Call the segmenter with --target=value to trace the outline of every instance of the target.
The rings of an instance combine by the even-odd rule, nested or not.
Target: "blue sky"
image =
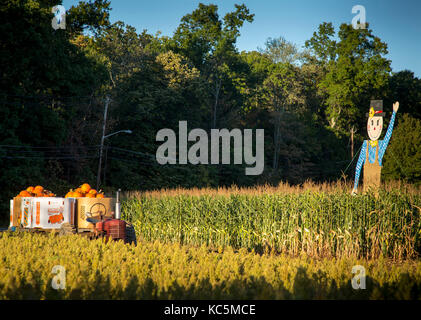
[[[306,40],[310,38],[321,22],[332,22],[337,30],[341,23],[350,23],[355,15],[351,12],[353,5],[363,5],[366,10],[366,19],[374,33],[387,43],[389,52],[387,58],[392,60],[392,71],[395,72],[406,69],[413,71],[417,77],[421,77],[421,0],[402,0],[398,1],[384,0],[260,0],[215,0],[211,1],[175,0],[111,0],[111,22],[120,20],[136,28],[139,33],[144,29],[153,34],[160,30],[163,35],[171,36],[179,24],[181,17],[197,8],[200,2],[207,4],[212,3],[218,5],[221,18],[226,13],[233,10],[235,3],[244,3],[255,15],[253,23],[246,23],[241,30],[241,35],[237,43],[238,49],[248,51],[263,47],[267,38],[282,36],[288,40],[302,46]],[[72,0],[64,0],[63,4],[66,9],[79,2]]]

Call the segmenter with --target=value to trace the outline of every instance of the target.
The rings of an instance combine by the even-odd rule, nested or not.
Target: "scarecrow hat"
[[[370,109],[369,113],[366,113],[366,117],[380,116],[384,118],[385,114],[383,111],[383,100],[371,100],[370,103]]]

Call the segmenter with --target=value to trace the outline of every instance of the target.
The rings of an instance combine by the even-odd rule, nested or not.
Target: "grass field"
[[[368,260],[349,258],[316,259],[303,255],[296,257],[269,254],[261,255],[242,249],[236,252],[230,246],[219,252],[210,251],[206,246],[195,247],[176,244],[164,244],[160,242],[142,242],[135,246],[125,245],[121,242],[111,242],[106,244],[101,240],[90,240],[77,236],[61,236],[20,233],[14,232],[0,234],[0,299],[219,299],[421,299],[421,261],[412,261],[392,262],[386,259]],[[353,265],[363,265],[366,270],[366,290],[354,290],[351,285]],[[55,265],[62,265],[66,271],[66,288],[62,290],[54,290],[51,285],[55,274],[51,271]]]
[[[79,236],[63,236],[10,232],[0,233],[0,299],[421,299],[421,217],[421,191],[413,186],[394,184],[386,185],[378,197],[360,194],[354,197],[349,195],[349,186],[338,184],[317,185],[308,183],[300,188],[283,185],[276,187],[162,190],[143,193],[135,192],[127,193],[122,204],[123,218],[133,222],[137,232],[138,246],[125,245],[121,242],[105,243],[101,240],[88,240]],[[66,290],[54,290],[51,285],[54,275],[51,270],[56,264],[66,268]],[[352,269],[357,264],[366,269],[366,290],[354,290],[350,282],[354,276]]]

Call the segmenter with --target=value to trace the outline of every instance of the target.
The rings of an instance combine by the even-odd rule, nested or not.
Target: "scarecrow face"
[[[367,129],[369,138],[373,141],[378,140],[381,134],[383,126],[383,117],[379,116],[373,116],[368,118],[367,125]]]

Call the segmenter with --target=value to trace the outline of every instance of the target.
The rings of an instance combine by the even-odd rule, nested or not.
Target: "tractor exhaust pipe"
[[[115,219],[121,219],[121,212],[120,207],[119,194],[121,191],[121,189],[117,189],[119,190],[116,193],[116,200],[115,215]]]

